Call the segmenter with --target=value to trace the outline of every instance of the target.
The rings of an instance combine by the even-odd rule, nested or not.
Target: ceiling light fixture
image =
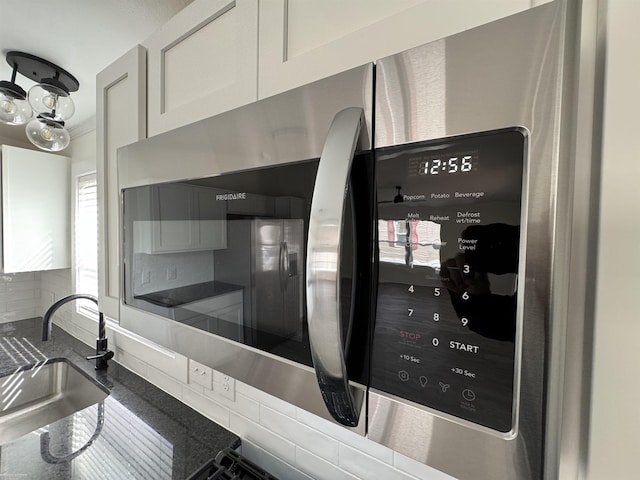
[[[48,61],[36,56],[21,52],[11,51],[6,54],[7,61],[13,69],[11,82],[0,82],[0,121],[12,125],[18,125],[26,123],[32,115],[32,110],[38,115],[26,125],[26,133],[29,140],[40,149],[48,151],[59,151],[64,149],[70,144],[70,134],[64,127],[66,122],[73,114],[76,108],[69,94],[78,90],[80,84],[75,77],[60,67]],[[15,84],[16,71],[38,83],[25,94],[24,90]],[[14,110],[13,104],[17,112],[19,104],[22,113],[10,116],[9,112]],[[12,123],[4,119],[13,119]]]
[[[25,91],[15,83],[15,79],[17,71],[17,64],[13,68],[11,79],[10,81],[0,81],[0,122],[10,125],[21,125],[27,122],[32,116],[32,110],[27,100],[27,95]]]

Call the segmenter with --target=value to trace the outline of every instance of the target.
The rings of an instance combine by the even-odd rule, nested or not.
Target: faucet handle
[[[106,362],[114,357],[114,352],[109,350],[95,355],[87,356],[86,359],[89,360],[96,360],[95,370],[100,370],[108,368],[108,363]]]
[[[114,352],[112,351],[106,351],[104,352],[99,354],[88,356],[85,358],[88,360],[100,359],[109,360],[113,358],[114,356]]]

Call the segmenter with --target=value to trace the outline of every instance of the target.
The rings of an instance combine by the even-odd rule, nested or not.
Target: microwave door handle
[[[307,301],[307,317],[311,355],[322,396],[331,416],[341,424],[353,427],[358,425],[359,413],[349,386],[341,330],[340,307],[340,244],[345,203],[351,165],[364,119],[363,109],[352,107],[338,112],[332,122],[321,154],[311,206],[308,237],[306,289]]]

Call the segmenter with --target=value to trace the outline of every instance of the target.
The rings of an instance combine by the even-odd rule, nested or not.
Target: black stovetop
[[[270,474],[241,455],[237,450],[240,444],[240,439],[229,447],[219,452],[216,457],[210,460],[203,465],[195,472],[186,479],[188,480],[278,480],[278,478]]]

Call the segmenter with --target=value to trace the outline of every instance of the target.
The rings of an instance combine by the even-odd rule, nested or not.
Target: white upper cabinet
[[[148,100],[148,135],[152,136],[257,100],[258,9],[258,0],[196,0],[175,16],[143,43],[148,48]]]
[[[151,216],[154,220],[134,221],[133,226],[134,252],[152,254],[186,252],[223,249],[227,247],[226,213],[226,202],[216,201],[216,195],[222,191],[211,188],[177,184],[164,184],[153,186],[150,193]]]
[[[119,245],[120,205],[117,168],[117,148],[144,138],[146,133],[146,52],[139,44],[97,75],[96,81],[97,93],[96,105],[97,171],[97,184],[99,208],[99,230],[98,267],[99,300],[101,311],[112,318],[117,319],[119,315],[119,270],[120,266]]]
[[[259,98],[263,98],[337,73],[517,12],[532,7],[532,0],[348,0],[326,0],[320,1],[298,0],[269,0],[260,2],[259,42],[260,46],[259,69]]]
[[[70,157],[3,145],[1,159],[2,169],[2,272],[9,273],[40,271],[66,268],[70,268]]]

